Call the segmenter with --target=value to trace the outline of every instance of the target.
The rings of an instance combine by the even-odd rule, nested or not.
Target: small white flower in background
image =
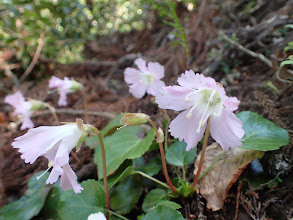
[[[130,84],[129,89],[130,87],[129,92],[135,97],[139,99],[141,98],[147,93],[151,95],[156,96],[161,88],[165,86],[165,84],[163,81],[159,80],[164,77],[164,66],[161,65],[157,62],[149,62],[147,67],[146,65],[146,61],[141,58],[135,59],[135,63],[138,67],[138,69],[132,68],[126,68],[124,72],[124,78],[126,82],[126,83]]]
[[[60,97],[58,103],[59,106],[66,106],[67,104],[67,94],[72,93],[76,91],[80,91],[83,87],[82,84],[72,79],[70,79],[67,77],[63,78],[65,79],[63,80],[54,76],[53,75],[49,82],[49,88],[57,88],[60,94]]]
[[[6,96],[4,102],[9,104],[13,106],[15,109],[13,113],[13,115],[17,115],[22,123],[21,130],[25,130],[27,128],[32,128],[35,126],[34,125],[30,117],[31,117],[32,113],[37,110],[43,107],[42,102],[35,100],[32,99],[28,101],[25,101],[25,99],[21,92],[19,91],[15,93],[16,94]]]
[[[107,220],[104,214],[100,212],[96,213],[94,213],[88,216],[88,220]]]
[[[43,156],[47,158],[49,162],[48,165],[48,169],[43,173],[46,173],[52,166],[53,168],[46,182],[47,184],[51,184],[57,181],[60,175],[61,179],[60,185],[63,190],[72,190],[76,193],[80,193],[83,189],[77,182],[77,177],[76,175],[69,165],[69,153],[75,146],[79,149],[84,140],[91,131],[92,126],[83,124],[81,119],[77,119],[76,123],[70,123],[60,126],[42,126],[31,129],[25,134],[15,139],[12,145],[14,148],[18,148],[22,159],[24,159],[25,163],[34,163],[38,157]]]

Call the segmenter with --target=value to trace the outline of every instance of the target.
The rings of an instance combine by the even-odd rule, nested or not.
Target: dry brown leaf
[[[236,148],[237,149],[230,150],[216,163],[203,178],[199,180],[200,192],[207,201],[207,208],[217,211],[223,207],[225,199],[231,186],[234,184],[242,172],[253,159],[263,157],[264,152],[259,151]],[[223,151],[221,147],[220,147],[218,143],[214,143],[207,147],[205,155],[203,167],[203,172]],[[195,168],[194,172],[196,174],[200,156],[198,156],[195,164]]]

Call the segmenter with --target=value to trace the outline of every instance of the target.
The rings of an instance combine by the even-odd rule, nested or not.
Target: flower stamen
[[[54,161],[50,161],[48,164],[48,168],[39,176],[36,177],[37,181],[38,180],[50,170],[50,167],[51,169],[54,163]]]

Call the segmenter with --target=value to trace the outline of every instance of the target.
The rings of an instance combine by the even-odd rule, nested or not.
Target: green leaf
[[[84,189],[80,194],[76,194],[72,191],[65,191],[61,196],[58,209],[59,208],[58,212],[59,216],[63,219],[78,220],[83,219],[87,219],[90,214],[99,212],[103,212],[106,203],[105,198],[105,192],[101,182],[93,180],[88,180],[81,183],[81,185]]]
[[[287,60],[282,62],[281,61],[280,67],[282,67],[286,65],[291,65],[289,64],[293,65],[293,60]]]
[[[185,220],[179,211],[173,209],[164,205],[160,205],[153,210],[147,213],[144,219],[145,220],[165,220],[169,219],[176,220]]]
[[[119,114],[119,115],[108,123],[101,131],[102,136],[104,137],[110,134],[115,132],[118,127],[121,127],[120,121],[123,115],[121,114]],[[99,140],[96,136],[93,136],[86,138],[86,142],[87,146],[91,148],[92,149],[96,148],[99,144]]]
[[[17,220],[23,220],[30,219],[35,216],[38,215],[44,205],[45,201],[50,190],[52,186],[45,184],[45,183],[49,175],[49,173],[44,174],[44,176],[38,180],[35,178],[43,173],[43,171],[41,171],[32,176],[28,183],[28,188],[23,196],[18,200],[14,202],[4,206],[0,211],[1,215],[1,219],[6,220],[4,219],[12,220],[10,219]]]
[[[191,149],[190,151],[186,151],[186,147],[187,145],[184,141],[180,142],[181,141],[177,141],[169,147],[166,153],[166,159],[168,163],[174,166],[185,166],[191,163],[194,159],[196,155],[196,148]]]
[[[149,159],[151,160],[147,162],[149,163],[139,165],[135,167],[134,165],[134,170],[137,171],[141,171],[145,173],[150,176],[156,175],[160,171],[162,167],[162,163],[160,157],[155,157],[151,159]]]
[[[285,25],[285,27],[287,27],[293,29],[293,24],[289,24]]]
[[[287,130],[283,129],[272,122],[266,119],[255,113],[249,111],[245,111],[238,114],[237,113],[237,117],[242,121],[245,134],[243,138],[242,146],[239,147],[241,148],[255,150],[266,151],[275,150],[282,146],[285,146],[289,144],[289,136]]]
[[[64,192],[59,185],[59,183],[51,189],[49,194],[47,197],[44,207],[44,213],[47,218],[52,219],[61,219],[58,213],[58,209],[55,207],[57,207],[60,200],[60,197]],[[59,180],[58,182],[60,182]]]
[[[131,175],[133,171],[132,166],[130,166],[126,168],[122,173],[117,173],[116,175],[116,173],[108,179],[108,184],[109,188],[112,188],[115,184],[119,182],[127,176]]]
[[[169,207],[175,210],[182,208],[181,205],[172,201],[164,200],[160,201],[154,206],[157,207],[161,205],[166,205],[164,206]]]
[[[141,176],[137,175],[133,175],[128,178],[124,179],[113,192],[111,195],[111,209],[120,214],[128,214],[137,203],[139,199],[142,192],[143,187],[142,184],[142,180]]]
[[[162,189],[154,189],[149,192],[144,199],[142,207],[143,211],[147,212],[153,208],[157,203],[163,200],[168,200],[169,198],[166,191]]]
[[[101,131],[102,136],[107,136],[108,133],[111,133],[111,130],[115,129],[122,126],[120,122],[120,121],[123,116],[124,115],[120,114],[118,115],[105,126]]]
[[[142,129],[136,126],[134,127],[126,127],[118,131],[111,136],[104,139],[106,156],[107,172],[108,175],[112,173],[122,164],[124,160],[137,158],[144,154],[149,148],[154,138],[155,133],[153,129],[150,130],[146,137],[142,140],[137,136],[142,133]],[[95,151],[95,156],[94,160],[98,165],[98,172],[99,180],[103,178],[102,162],[101,153],[100,147],[98,146]]]

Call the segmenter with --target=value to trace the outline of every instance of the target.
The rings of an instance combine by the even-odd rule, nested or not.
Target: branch
[[[20,78],[20,81],[22,81],[28,76],[35,66],[39,58],[44,44],[43,39],[44,39],[44,35],[45,34],[41,33],[40,38],[38,40],[38,45],[34,56],[30,64],[26,70]]]
[[[221,37],[232,45],[236,47],[243,52],[251,56],[259,59],[265,63],[265,64],[271,68],[273,67],[272,62],[264,56],[264,55],[260,53],[256,53],[244,47],[240,44],[238,42],[234,41],[227,36],[224,32],[220,31],[218,33]]]

